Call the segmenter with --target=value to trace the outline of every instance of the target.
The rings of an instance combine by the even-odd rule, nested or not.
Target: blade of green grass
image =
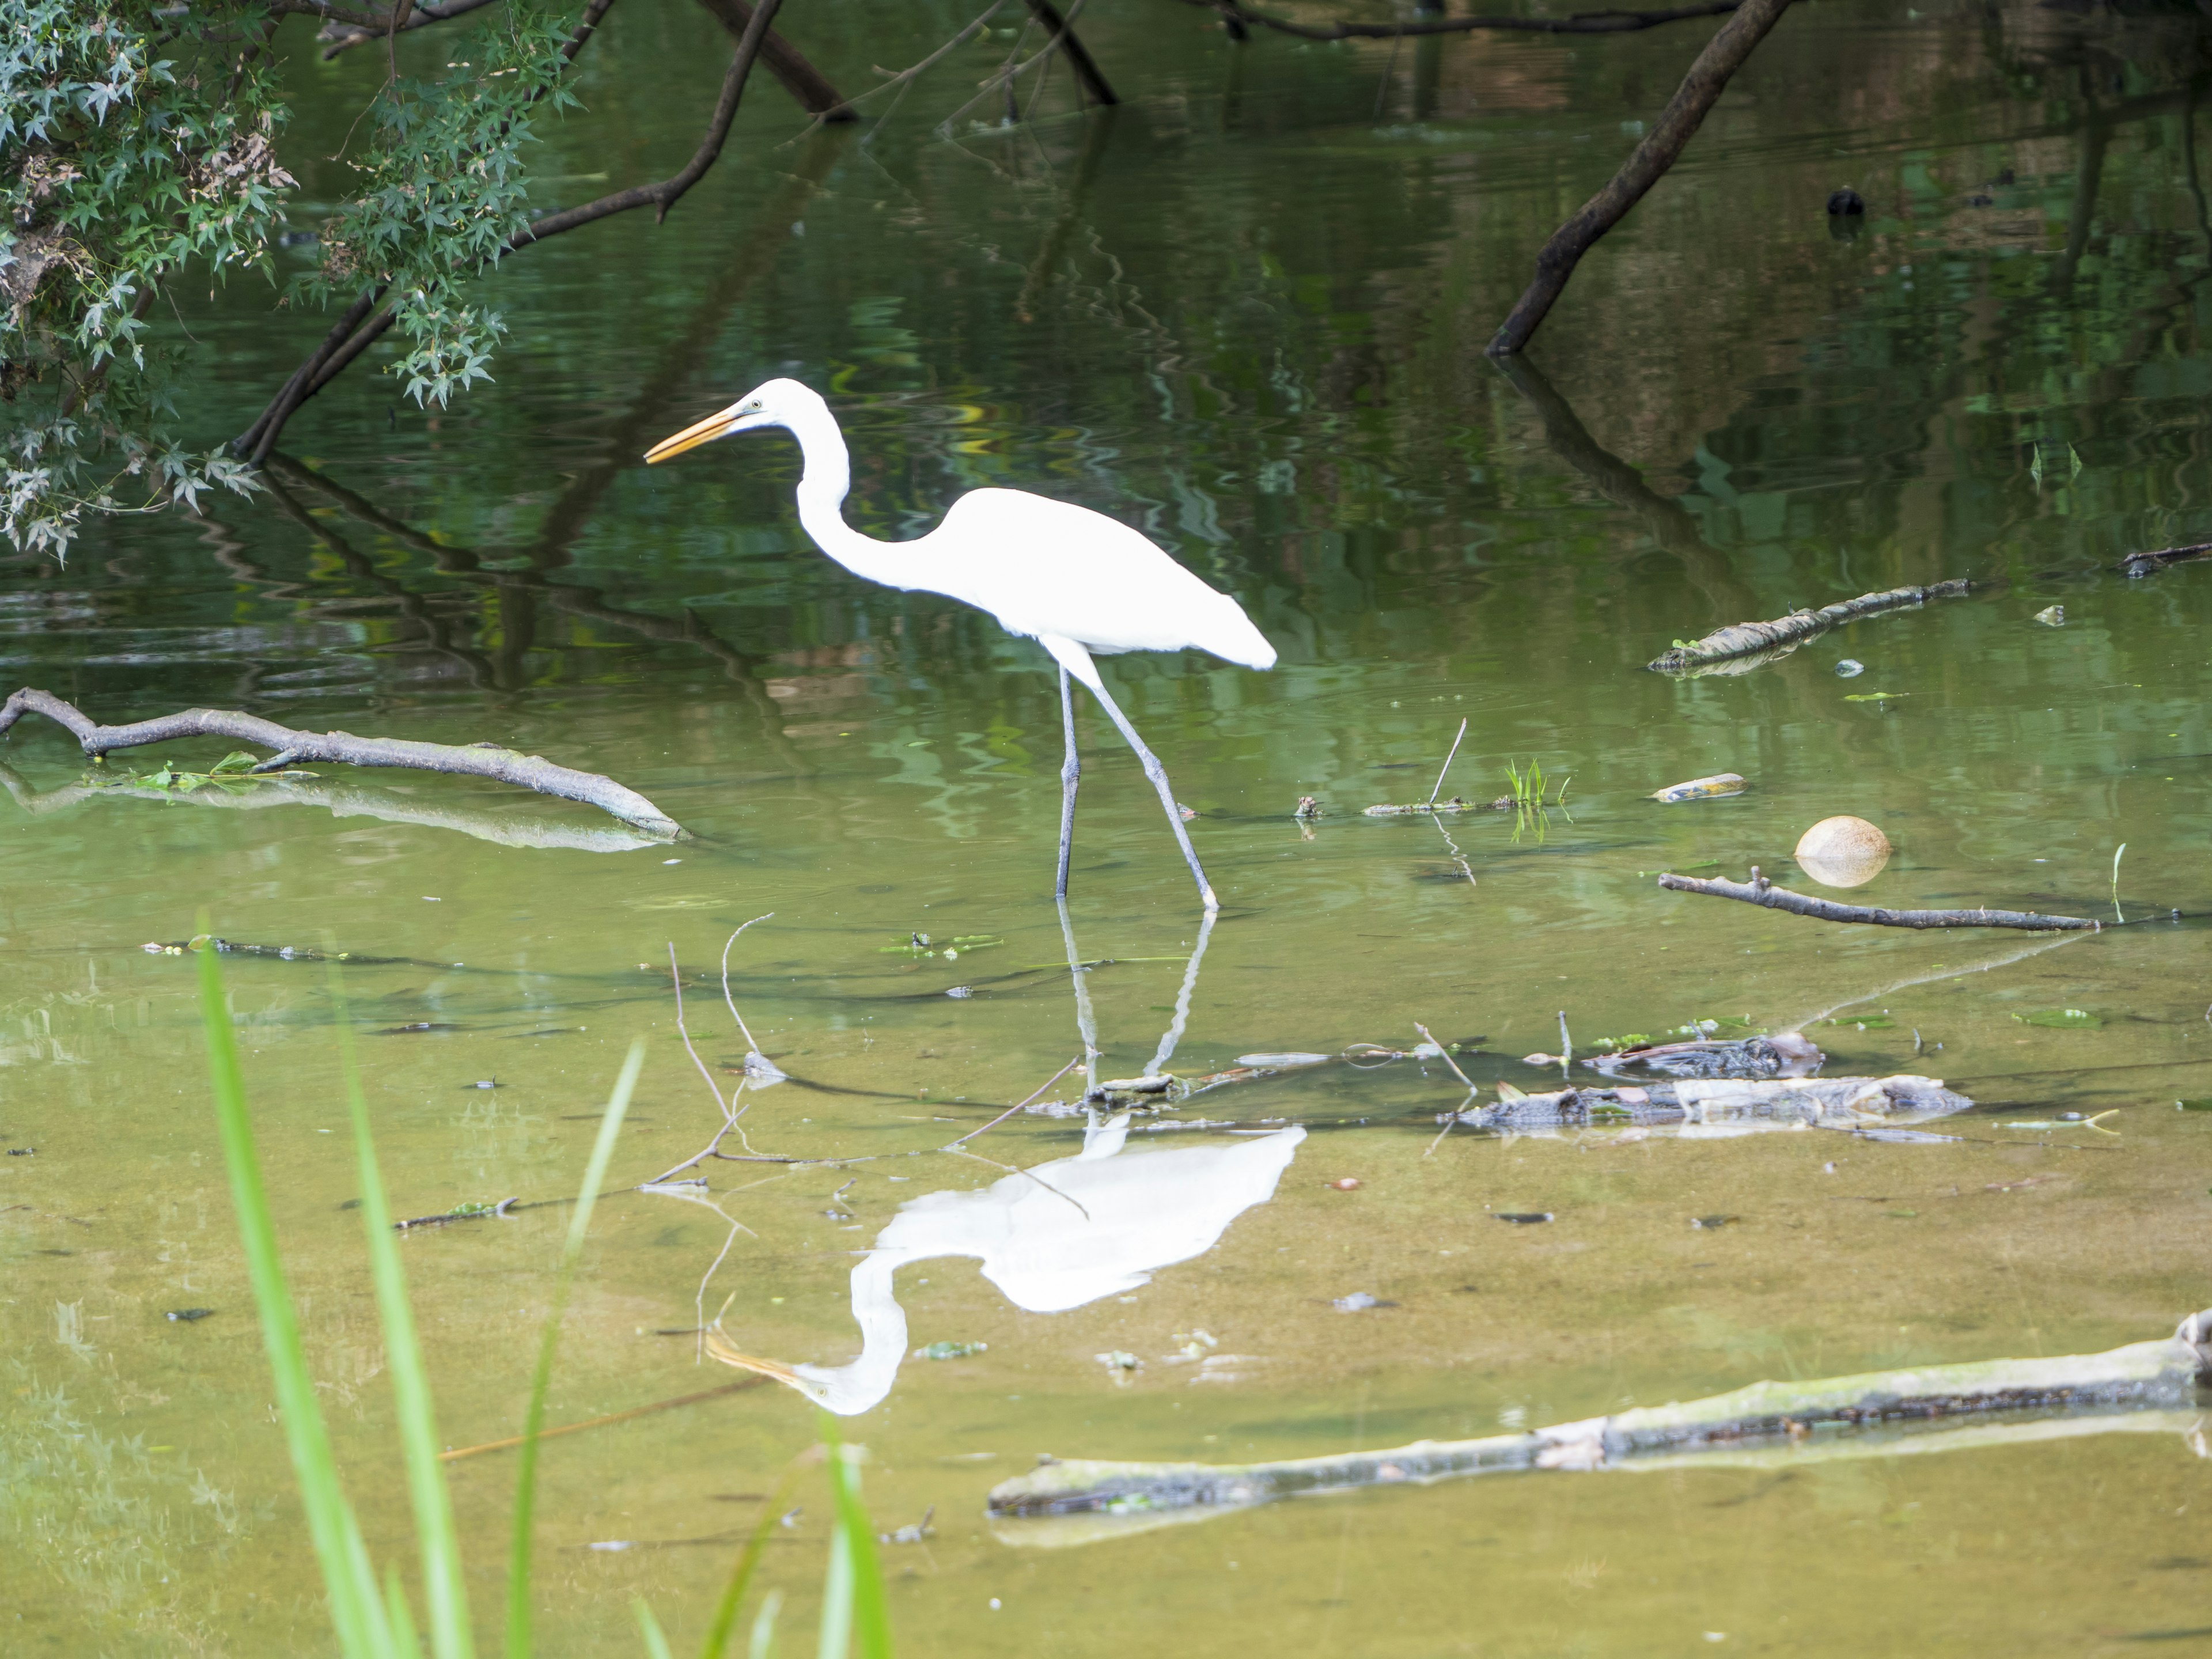
[[[390,1626],[393,1632],[395,1651],[407,1659],[422,1659],[422,1651],[400,1575],[396,1566],[387,1566],[385,1583],[385,1598]]]
[[[645,1045],[642,1037],[633,1042],[607,1104],[579,1194],[564,1247],[551,1308],[544,1327],[527,1405],[520,1459],[509,1567],[506,1652],[508,1659],[530,1659],[532,1646],[530,1592],[533,1515],[539,1433],[560,1327],[591,1217],[644,1057]]]
[[[462,1559],[436,1432],[433,1401],[374,1147],[339,964],[333,959],[329,973],[343,1079],[350,1111],[356,1157],[361,1209],[384,1335],[419,1549],[432,1653],[439,1659],[472,1659],[473,1650]]]
[[[234,1033],[226,1003],[216,951],[209,947],[198,951],[203,1025],[208,1045],[210,1082],[234,1209],[289,1453],[341,1647],[349,1659],[383,1659],[395,1651],[383,1601],[352,1511],[344,1498],[284,1275],[248,1112]],[[210,931],[204,916],[198,932]]]
[[[847,1631],[857,1634],[862,1659],[890,1659],[891,1650],[887,1610],[875,1535],[860,1498],[859,1470],[839,1438],[834,1418],[825,1412],[819,1413],[829,1452],[829,1474],[835,1500],[836,1516],[830,1574],[826,1583],[821,1659],[845,1659]],[[832,1608],[842,1601],[842,1630],[834,1652],[830,1646]]]
[[[641,1596],[633,1601],[634,1611],[649,1659],[672,1659],[672,1651],[666,1638],[648,1605]]]
[[[702,1659],[723,1659],[745,1594],[776,1523],[801,1474],[806,1458],[793,1461],[777,1488],[764,1503],[751,1535],[741,1550],[701,1649]]]
[[[754,1621],[748,1643],[748,1659],[769,1659],[772,1650],[775,1625],[784,1597],[781,1589],[771,1589],[766,1595]]]

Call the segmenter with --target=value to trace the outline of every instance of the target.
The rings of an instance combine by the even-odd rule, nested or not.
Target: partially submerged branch
[[[1967,595],[1972,584],[1959,578],[1923,586],[1909,586],[1866,594],[1814,611],[1802,609],[1779,619],[1729,625],[1686,645],[1678,645],[1646,665],[1650,671],[1688,675],[1707,671],[1709,665],[1756,656],[1762,663],[1785,653],[1796,645],[1845,623],[1898,610],[1917,607],[1929,600]],[[1742,672],[1723,668],[1714,672]]]
[[[25,714],[40,714],[68,729],[86,755],[97,759],[108,753],[185,737],[216,737],[274,750],[276,754],[253,769],[256,773],[276,770],[295,763],[328,763],[368,767],[392,767],[486,778],[595,806],[641,831],[667,840],[683,838],[688,833],[645,797],[604,775],[582,772],[494,744],[455,745],[300,730],[240,712],[196,708],[121,726],[101,726],[67,702],[43,690],[26,688],[15,692],[0,708],[0,733],[6,733]]]
[[[2004,1358],[1789,1382],[1767,1381],[1703,1400],[1642,1408],[1508,1435],[1454,1442],[1424,1441],[1386,1450],[1241,1465],[1053,1461],[994,1488],[988,1504],[994,1516],[1145,1516],[1197,1508],[1233,1509],[1304,1494],[1389,1485],[1423,1485],[1462,1475],[1680,1467],[1686,1461],[1710,1462],[1879,1454],[1914,1449],[1915,1433],[1932,1440],[1928,1425],[2029,1413],[2140,1411],[2193,1407],[2198,1385],[2212,1382],[2212,1310],[2185,1318],[2172,1337],[2087,1355],[2027,1359]],[[2034,1429],[2078,1432],[2069,1425],[2036,1424]]]
[[[1746,0],[1698,55],[1665,111],[1608,184],[1553,234],[1538,256],[1536,274],[1486,349],[1492,357],[1521,351],[1563,292],[1581,257],[1624,216],[1669,169],[1737,70],[1787,8],[1791,0]]]
[[[2117,562],[2115,568],[2130,578],[2142,577],[2174,563],[2212,558],[2212,542],[2130,554]]]
[[[1656,878],[1661,888],[1733,899],[1823,921],[1920,929],[1964,927],[1996,927],[2027,931],[2097,931],[2102,927],[2097,920],[1982,908],[1974,909],[1905,910],[1848,905],[1794,892],[1773,885],[1753,866],[1750,883],[1735,883],[1723,878],[1703,879],[1662,872]]]

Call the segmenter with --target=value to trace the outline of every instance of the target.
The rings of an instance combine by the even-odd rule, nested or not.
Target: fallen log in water
[[[988,1501],[994,1517],[1170,1516],[1173,1511],[1223,1511],[1288,1497],[1497,1473],[1590,1471],[1877,1455],[1989,1442],[2008,1428],[2022,1437],[2044,1437],[2132,1425],[2112,1421],[2117,1413],[2168,1412],[2147,1425],[2191,1431],[2199,1387],[2212,1385],[2212,1310],[2184,1318],[2172,1337],[2087,1355],[2027,1359],[2003,1358],[1790,1382],[1767,1381],[1703,1400],[1626,1411],[1515,1434],[1454,1442],[1422,1441],[1390,1449],[1242,1465],[1076,1460],[1048,1462],[994,1488]],[[1969,1435],[1933,1433],[1965,1418],[1988,1419],[2044,1413],[2045,1422],[1980,1425]],[[1046,1531],[1005,1539],[1042,1543],[1082,1541]]]
[[[1783,655],[1797,645],[1841,623],[1900,609],[1917,607],[1930,599],[1966,595],[1972,584],[1961,579],[1921,586],[1911,586],[1868,594],[1814,611],[1801,610],[1779,619],[1734,624],[1687,644],[1680,644],[1646,665],[1650,671],[1666,673],[1737,672]],[[1734,659],[1757,659],[1737,665]]]
[[[2136,553],[2126,556],[2117,562],[2115,568],[2130,578],[2140,578],[2174,563],[2212,558],[2212,542]]]
[[[1834,921],[1920,929],[1965,927],[1996,927],[2029,931],[2097,931],[2101,926],[2098,920],[1989,908],[1931,910],[1904,910],[1843,904],[1776,887],[1753,866],[1750,883],[1740,884],[1721,878],[1703,879],[1662,872],[1656,878],[1662,888],[1732,899],[1813,918]]]
[[[688,832],[642,795],[604,775],[582,772],[491,744],[454,745],[289,728],[242,712],[197,708],[120,726],[100,726],[69,702],[43,690],[24,687],[0,704],[0,733],[6,733],[26,713],[40,713],[70,731],[87,756],[98,759],[112,751],[193,736],[214,736],[277,750],[247,775],[276,771],[299,763],[330,763],[366,767],[390,767],[483,777],[595,806],[625,823],[663,841],[684,838]]]
[[[1851,1128],[1945,1116],[1971,1108],[1974,1102],[1944,1087],[1942,1080],[1911,1073],[1880,1078],[1684,1079],[1637,1086],[1583,1087],[1529,1094],[1501,1082],[1497,1103],[1443,1115],[1443,1119],[1480,1128],[1515,1130],[1659,1124],[1727,1126],[1737,1130],[1765,1127]]]

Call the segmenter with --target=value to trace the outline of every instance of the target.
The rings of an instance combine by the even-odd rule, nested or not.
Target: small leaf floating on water
[[[195,1322],[213,1315],[216,1310],[210,1308],[196,1307],[167,1311],[165,1317],[172,1322]]]
[[[1552,1222],[1555,1218],[1553,1212],[1494,1212],[1495,1218],[1504,1222],[1519,1224],[1530,1224]]]
[[[2063,627],[2067,617],[2063,605],[2053,605],[2035,614],[2033,620],[2039,623],[2053,628]]]
[[[1332,1301],[1330,1305],[1338,1311],[1346,1313],[1358,1312],[1377,1308],[1393,1308],[1398,1306],[1397,1303],[1379,1298],[1364,1291],[1352,1292]]]
[[[1693,1229],[1706,1230],[1716,1230],[1740,1220],[1741,1217],[1733,1214],[1713,1214],[1692,1218],[1691,1224]]]
[[[1343,1191],[1357,1190],[1362,1187],[1362,1182],[1357,1177],[1346,1176],[1328,1183],[1328,1187],[1334,1190]]]
[[[945,994],[949,998],[958,1000],[971,999],[975,994],[974,987],[963,985],[948,988]]]
[[[1848,702],[1880,702],[1907,696],[1912,694],[1902,694],[1886,691],[1875,691],[1868,693],[1847,695],[1843,700]]]

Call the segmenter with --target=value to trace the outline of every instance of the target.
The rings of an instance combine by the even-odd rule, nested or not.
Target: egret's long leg
[[[1066,667],[1060,666],[1059,678],[1065,736],[1065,757],[1061,772],[1063,794],[1055,896],[1064,901],[1068,885],[1076,799],[1080,771],[1073,716],[1070,678]]]
[[[1210,913],[1218,908],[1218,902],[1188,836],[1164,766],[1148,747],[1101,684],[1094,683],[1092,688],[1099,701],[1140,759],[1147,776],[1152,780],[1159,795],[1176,839],[1197,883],[1205,908]]]

